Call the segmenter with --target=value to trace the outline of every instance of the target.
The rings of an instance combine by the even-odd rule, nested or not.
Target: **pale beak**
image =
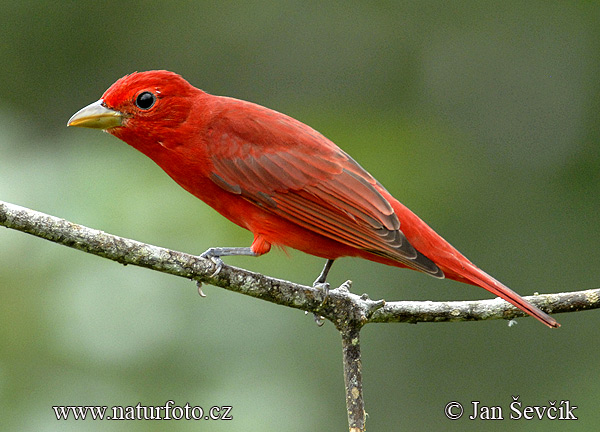
[[[107,108],[103,105],[104,101],[101,99],[83,108],[73,115],[68,121],[67,126],[71,126],[91,128],[107,130],[115,127],[122,126],[123,115],[118,111]]]

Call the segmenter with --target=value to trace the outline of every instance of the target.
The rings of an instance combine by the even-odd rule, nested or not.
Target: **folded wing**
[[[314,232],[349,246],[398,261],[408,266],[441,278],[444,273],[429,259],[415,250],[401,231],[401,224],[391,205],[379,192],[376,187],[382,188],[373,177],[337,146],[313,129],[287,116],[252,104],[243,103],[242,108],[251,109],[250,113],[237,110],[223,114],[216,119],[220,124],[209,133],[207,143],[212,165],[211,180],[223,189],[239,195],[269,212]],[[258,143],[249,138],[257,136],[262,138]]]

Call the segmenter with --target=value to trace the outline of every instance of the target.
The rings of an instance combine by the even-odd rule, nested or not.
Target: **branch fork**
[[[362,391],[362,369],[360,347],[360,329],[368,323],[405,323],[509,319],[526,316],[523,312],[501,299],[470,301],[436,302],[426,301],[396,301],[372,300],[365,294],[359,296],[350,292],[352,281],[346,281],[339,287],[332,290],[325,296],[322,289],[302,285],[270,277],[224,264],[220,267],[213,260],[155,246],[113,235],[19,206],[0,201],[0,225],[23,232],[124,264],[131,264],[182,277],[196,281],[201,296],[203,282],[281,305],[303,310],[322,316],[332,322],[341,334],[349,427],[351,432],[364,431],[365,423],[364,401]],[[531,296],[526,299],[548,313],[572,312],[600,308],[600,288],[582,291]]]

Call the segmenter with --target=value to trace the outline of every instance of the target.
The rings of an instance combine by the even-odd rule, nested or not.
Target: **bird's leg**
[[[328,259],[322,271],[318,277],[313,283],[313,287],[320,287],[328,291],[329,285],[326,281],[326,279],[331,268],[334,262],[334,260],[332,259]]]
[[[333,258],[326,261],[324,268],[318,277],[314,282],[313,285],[314,288],[318,288],[322,290],[324,295],[320,307],[324,305],[328,297],[329,293],[329,283],[326,282],[326,279],[331,268],[334,262]],[[323,326],[323,317],[315,313],[314,314],[314,319],[318,326]]]
[[[226,256],[259,256],[249,247],[216,247],[214,248],[210,248],[201,254],[200,257],[210,259],[214,262],[217,267],[215,271],[211,276],[212,277],[216,276],[220,271],[223,265],[223,260],[222,262],[221,257]]]

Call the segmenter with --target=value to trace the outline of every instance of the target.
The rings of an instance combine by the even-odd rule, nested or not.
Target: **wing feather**
[[[389,258],[439,277],[443,277],[441,270],[430,260],[415,250],[401,231],[401,224],[391,205],[376,188],[380,186],[373,177],[349,156],[326,138],[304,124],[283,115],[252,104],[243,103],[254,111],[252,121],[236,118],[240,110],[218,117],[219,125],[214,125],[207,144],[212,164],[211,178],[215,184],[229,192],[237,194],[274,214],[321,235],[347,245]],[[259,141],[250,141],[249,136],[259,137]]]

